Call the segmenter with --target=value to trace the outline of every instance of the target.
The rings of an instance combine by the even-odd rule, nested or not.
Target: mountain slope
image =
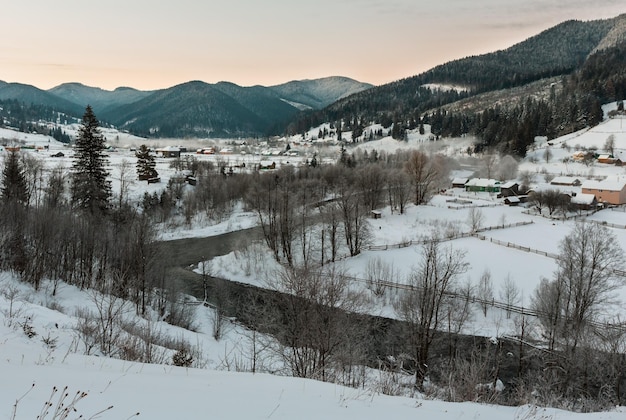
[[[583,22],[579,21],[566,21],[507,49],[483,55],[468,57],[443,64],[421,74],[357,93],[341,100],[317,112],[309,113],[291,124],[290,131],[300,132],[308,126],[330,121],[353,121],[355,117],[367,121],[381,120],[404,121],[416,120],[425,112],[482,93],[522,86],[549,77],[568,75],[581,66],[592,52],[603,42],[608,42],[608,38],[616,38],[625,17],[621,16],[613,19]],[[427,84],[442,84],[460,86],[466,90],[428,89]]]
[[[10,83],[2,82],[0,85],[0,100],[11,100],[15,99],[28,105],[32,104],[49,106],[57,109],[61,111],[77,115],[81,115],[85,108],[43,90],[37,88],[33,86],[19,83]]]
[[[349,78],[336,76],[318,79],[291,81],[283,84],[269,87],[274,91],[282,98],[300,109],[320,109],[331,104],[336,101],[353,94],[372,88],[371,84],[359,82]]]
[[[295,107],[283,101],[272,89],[262,86],[242,87],[232,83],[226,82],[218,82],[214,87],[235,100],[242,106],[268,123],[268,127],[263,129],[267,129],[271,125],[280,122],[284,122],[295,115],[298,111]]]
[[[87,105],[91,105],[94,109],[101,113],[115,107],[135,102],[152,94],[154,92],[148,91],[140,91],[132,88],[124,87],[120,87],[112,91],[105,90],[95,87],[91,87],[78,83],[65,83],[48,90],[48,92],[66,100],[81,106],[84,109]]]

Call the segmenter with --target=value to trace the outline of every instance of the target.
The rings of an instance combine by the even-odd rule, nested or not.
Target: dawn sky
[[[268,86],[295,80],[339,75],[378,85],[414,75],[450,60],[506,48],[567,19],[591,20],[614,17],[626,11],[625,0],[318,0],[305,2],[297,0],[178,0],[174,1],[130,0],[110,0],[106,2],[22,0],[3,3],[0,30],[0,81],[29,83],[45,90],[65,82],[77,82],[109,90],[123,85],[145,90],[165,88],[192,80],[209,82],[230,81],[246,87],[257,84]]]

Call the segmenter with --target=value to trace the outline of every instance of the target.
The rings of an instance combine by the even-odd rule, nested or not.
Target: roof
[[[452,180],[452,184],[466,184],[468,182],[469,178],[455,178]]]
[[[580,183],[580,179],[575,177],[565,176],[559,176],[554,178],[553,178],[550,183],[554,185],[574,185]]]
[[[164,147],[156,149],[157,152],[180,152],[180,148],[179,147],[171,146],[166,146],[168,147]]]
[[[532,186],[532,191],[537,192],[553,191],[556,190],[562,193],[570,196],[581,193],[582,189],[580,186],[565,185],[542,183]]]
[[[505,197],[505,201],[508,201],[510,203],[519,203],[520,201],[520,199],[516,196]]]
[[[576,204],[584,204],[589,205],[593,204],[593,203],[595,199],[595,194],[580,193],[570,198],[571,199],[571,203]]]
[[[617,176],[619,177],[610,177],[605,179],[601,181],[590,180],[586,181],[582,184],[582,188],[587,189],[599,190],[618,191],[622,191],[626,186],[626,178]]]
[[[513,181],[509,181],[501,185],[501,188],[506,188],[506,189],[514,187],[516,185],[520,185],[517,182]]]
[[[467,186],[488,187],[497,185],[499,186],[500,185],[500,181],[494,179],[480,178],[473,178],[466,183]]]

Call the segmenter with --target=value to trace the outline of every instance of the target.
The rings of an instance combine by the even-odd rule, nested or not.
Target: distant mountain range
[[[86,105],[90,104],[100,120],[138,135],[156,137],[236,137],[303,132],[323,122],[342,122],[345,130],[354,130],[373,122],[379,122],[386,126],[415,128],[425,116],[439,110],[438,121],[431,121],[431,126],[440,126],[440,135],[471,132],[478,135],[485,127],[472,131],[479,115],[497,115],[484,113],[488,108],[515,106],[528,99],[536,100],[549,97],[550,104],[542,104],[552,112],[550,126],[551,131],[569,129],[597,120],[598,101],[618,100],[625,94],[626,72],[622,57],[626,49],[626,14],[612,19],[589,21],[566,21],[507,49],[483,55],[467,57],[440,65],[420,74],[377,87],[343,77],[294,81],[271,87],[257,86],[243,87],[227,82],[212,84],[194,81],[155,91],[140,91],[126,86],[110,91],[68,82],[47,91],[23,84],[0,82],[0,100],[16,100],[23,103],[52,107],[56,110],[80,117]],[[452,111],[465,113],[454,116],[456,128],[449,130],[441,119]],[[553,113],[568,106],[576,109],[566,118]],[[523,131],[528,139],[539,130],[529,126]],[[568,96],[567,103],[557,96],[557,88]],[[522,154],[524,145],[520,145],[515,152]],[[478,121],[483,127],[489,121]]]
[[[17,100],[26,104],[44,105],[75,116],[80,116],[87,105],[91,105],[99,119],[138,135],[160,137],[184,137],[249,136],[264,135],[274,130],[278,130],[301,111],[319,109],[344,97],[374,86],[344,77],[329,77],[320,79],[296,81],[269,87],[259,86],[243,87],[227,82],[212,84],[199,81],[194,81],[155,91],[141,91],[126,86],[109,91],[76,83],[66,83],[46,91],[26,84],[0,82],[0,100]]]

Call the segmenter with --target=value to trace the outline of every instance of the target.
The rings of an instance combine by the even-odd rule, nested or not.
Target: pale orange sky
[[[158,2],[142,0],[110,0],[102,3],[73,0],[19,0],[3,4],[0,28],[0,80],[31,84],[44,90],[69,81],[110,90],[123,85],[145,90],[165,88],[192,80],[209,82],[228,81],[244,86],[259,84],[269,86],[289,81],[339,75],[378,85],[414,75],[450,60],[506,48],[558,23],[570,19],[588,20],[613,17],[626,12],[624,0],[436,0],[320,0],[303,2],[298,0],[226,0],[185,0]]]

